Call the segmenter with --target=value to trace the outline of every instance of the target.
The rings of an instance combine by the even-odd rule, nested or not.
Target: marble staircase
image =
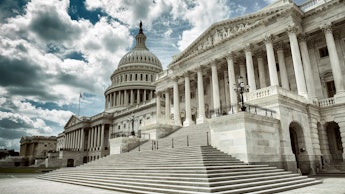
[[[273,193],[321,183],[320,181],[310,178],[265,165],[248,165],[231,156],[220,151],[210,146],[191,146],[187,147],[160,149],[152,151],[131,152],[108,156],[98,160],[76,167],[59,169],[36,177],[42,179],[67,183],[87,186],[129,193],[186,193]]]
[[[157,140],[149,140],[137,147],[131,150],[131,152],[145,151],[161,149],[172,148],[176,148],[192,146],[210,145],[210,132],[209,125],[208,123],[203,123],[205,124],[192,125],[188,127],[184,127],[163,138],[161,138]]]

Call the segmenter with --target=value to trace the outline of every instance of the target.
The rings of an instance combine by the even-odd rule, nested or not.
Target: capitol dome
[[[111,76],[112,84],[106,89],[105,94],[106,101],[105,106],[105,110],[109,112],[119,110],[143,103],[154,99],[155,86],[153,84],[156,78],[157,73],[162,72],[162,67],[161,63],[157,57],[147,48],[145,44],[146,38],[142,28],[142,24],[140,21],[140,28],[138,33],[135,38],[136,38],[136,44],[134,48],[129,52],[123,56],[118,65],[118,67]]]

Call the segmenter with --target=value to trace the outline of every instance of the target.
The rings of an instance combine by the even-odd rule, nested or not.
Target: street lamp
[[[129,119],[130,123],[131,121],[132,126],[131,135],[134,136],[135,136],[134,125],[134,115],[132,115]]]
[[[235,87],[235,91],[239,92],[240,94],[241,100],[240,105],[241,103],[241,110],[244,111],[246,110],[246,105],[245,107],[243,93],[247,91],[248,89],[248,85],[245,85],[244,81],[243,83],[243,79],[242,76],[239,76],[238,81],[238,87]]]

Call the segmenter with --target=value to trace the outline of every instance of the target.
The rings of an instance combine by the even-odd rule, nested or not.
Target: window
[[[326,82],[328,95],[329,98],[334,96],[336,92],[334,81],[328,81],[330,82]]]
[[[327,47],[321,47],[323,48],[319,48],[319,52],[320,58],[326,57],[329,56],[328,50]]]

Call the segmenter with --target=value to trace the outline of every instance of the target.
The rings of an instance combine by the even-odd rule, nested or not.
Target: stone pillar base
[[[198,117],[196,121],[197,125],[198,124],[206,123],[206,118],[204,117]]]
[[[189,126],[194,125],[194,122],[191,120],[186,119],[183,123],[184,128],[185,127]]]

